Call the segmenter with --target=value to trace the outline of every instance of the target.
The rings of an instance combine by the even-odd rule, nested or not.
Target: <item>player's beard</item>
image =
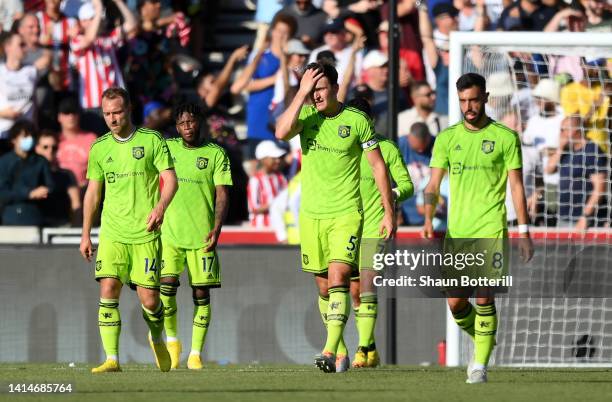
[[[477,123],[485,113],[484,107],[481,107],[479,111],[477,112],[475,117],[473,118],[468,118],[467,113],[467,112],[463,114],[463,116],[464,120],[473,125]],[[474,111],[469,111],[472,112]]]

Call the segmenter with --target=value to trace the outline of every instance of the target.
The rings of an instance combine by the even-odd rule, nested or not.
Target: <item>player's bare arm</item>
[[[422,232],[423,237],[428,238],[433,238],[434,234],[433,225],[432,221],[435,214],[437,202],[438,203],[440,186],[446,172],[446,170],[444,169],[432,167],[431,170],[430,180],[424,191],[425,220]]]
[[[95,180],[90,180],[84,197],[83,212],[83,219],[82,234],[80,248],[81,255],[89,262],[91,262],[94,252],[90,236],[94,218],[99,206],[101,198],[103,183]]]
[[[533,245],[528,232],[526,229],[529,222],[522,175],[522,169],[514,169],[508,171],[508,175],[513,203],[517,216],[519,227],[520,238],[519,243],[520,255],[524,263],[530,261],[534,253]]]
[[[160,172],[160,176],[164,183],[159,202],[152,210],[147,219],[147,231],[151,232],[157,229],[162,225],[164,214],[167,208],[175,194],[178,188],[177,178],[174,169],[167,169]]]
[[[215,221],[213,229],[208,234],[205,240],[208,244],[204,251],[208,252],[213,251],[216,247],[221,230],[223,222],[227,214],[229,203],[229,194],[227,186],[220,185],[215,187]]]
[[[301,80],[299,89],[297,93],[289,106],[277,121],[275,135],[277,139],[288,141],[300,132],[302,129],[298,121],[299,114],[302,106],[312,92],[318,80],[324,76],[323,72],[321,70],[313,69],[307,69]]]
[[[384,216],[381,222],[380,229],[380,234],[386,236],[383,238],[388,239],[393,236],[396,230],[396,225],[395,214],[393,206],[393,198],[389,176],[385,163],[379,148],[376,148],[366,153],[366,156],[371,167],[374,178],[382,197],[382,202],[385,212]]]

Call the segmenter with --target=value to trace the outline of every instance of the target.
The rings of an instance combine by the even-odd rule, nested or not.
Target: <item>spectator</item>
[[[140,115],[143,105],[153,100],[169,100],[172,94],[172,78],[168,64],[169,55],[173,52],[173,46],[160,25],[161,0],[140,0],[138,4],[139,22],[137,31],[128,36],[129,40],[127,42],[128,54],[125,71],[126,71],[125,80],[129,92],[133,98],[132,103],[135,108],[136,115]]]
[[[53,191],[49,192],[47,198],[41,203],[41,207],[43,215],[43,225],[53,227],[69,225],[71,223],[78,225],[80,220],[78,216],[81,206],[81,201],[79,189],[75,177],[71,171],[60,167],[57,159],[58,145],[58,140],[56,134],[50,131],[43,130],[39,135],[36,147],[37,154],[46,158],[49,164],[54,185]]]
[[[412,108],[403,111],[398,114],[398,136],[404,136],[408,135],[413,124],[417,122],[422,122],[427,125],[430,133],[435,136],[449,125],[447,116],[441,116],[434,111],[436,100],[436,93],[426,81],[417,81],[411,87],[411,97],[414,105]]]
[[[427,124],[420,122],[412,124],[409,135],[399,138],[398,145],[415,188],[422,188],[422,182],[428,182],[430,174],[429,161],[430,163],[435,138],[430,134]],[[403,219],[405,225],[414,226],[422,225],[424,221],[424,217],[417,211],[415,196],[401,204]]]
[[[23,1],[17,0],[4,0],[0,2],[0,31],[10,31],[14,22],[20,19],[24,11],[23,6]]]
[[[274,115],[277,116],[284,111],[285,107],[291,101],[286,97],[292,94],[299,84],[310,51],[305,46],[298,38],[289,40],[281,61],[281,69],[277,75],[274,90],[274,94],[271,105]]]
[[[532,116],[527,122],[522,138],[525,145],[534,147],[538,154],[541,161],[541,165],[547,166],[549,156],[553,154],[559,146],[559,138],[563,116],[559,108],[560,96],[560,88],[558,83],[551,79],[545,79],[541,80],[533,90],[533,94],[539,107],[539,113]],[[544,172],[543,177],[547,197],[550,201],[549,205],[553,211],[554,209],[559,182],[559,176],[558,172],[551,174]]]
[[[269,48],[261,49],[253,53],[247,66],[231,87],[231,93],[238,94],[245,88],[249,93],[246,112],[247,128],[247,146],[245,150],[245,159],[252,160],[254,155],[254,151],[258,143],[264,140],[274,139],[274,134],[269,127],[270,115],[269,110],[274,93],[274,87],[276,80],[276,74],[280,66],[280,59],[283,55],[284,49],[288,41],[295,33],[297,25],[293,17],[283,14],[277,14],[272,24],[269,37]]]
[[[26,54],[23,61],[23,65],[30,65],[35,63],[43,54],[43,50],[39,43],[40,28],[38,19],[35,14],[27,13],[20,19],[15,21],[17,32],[22,38],[25,45],[24,50]]]
[[[422,34],[420,30],[420,18],[415,0],[398,0],[397,12],[401,35],[400,40],[400,47],[417,52],[419,55],[423,53],[423,43],[421,38]],[[381,9],[381,15],[384,20],[389,20],[389,3],[387,0]],[[425,4],[423,1],[419,4]]]
[[[261,169],[249,180],[248,191],[248,203],[250,215],[250,222],[252,227],[266,227],[270,226],[270,222],[269,209],[275,197],[283,190],[287,187],[287,181],[284,176],[280,173],[281,167],[281,158],[286,154],[285,150],[279,147],[274,141],[267,140],[260,142],[256,149],[255,156],[261,165]]]
[[[544,32],[554,32],[566,30],[573,32],[584,32],[586,23],[586,16],[581,9],[573,7],[565,7],[554,15],[547,24],[544,29]]]
[[[48,52],[31,66],[22,65],[25,56],[23,39],[16,33],[8,33],[3,36],[1,45],[6,58],[4,63],[0,65],[0,139],[6,138],[9,130],[16,120],[23,119],[33,121],[35,109],[33,99],[35,86],[40,73],[49,66],[50,56]]]
[[[458,10],[451,5],[442,3],[435,6],[433,12],[435,18],[436,30],[433,32],[429,19],[426,6],[420,6],[419,11],[420,20],[419,24],[423,41],[427,62],[431,67],[435,76],[436,86],[436,103],[434,109],[437,113],[444,116],[448,115],[448,89],[449,85],[448,81],[449,71],[448,67],[449,63],[449,38],[450,32],[457,29],[457,18]]]
[[[71,69],[69,59],[69,44],[71,35],[77,24],[75,19],[67,17],[60,10],[61,0],[44,0],[45,6],[44,11],[39,11],[36,15],[39,21],[40,31],[40,45],[52,47],[53,51],[53,57],[49,73],[49,84],[54,91],[58,92],[68,90],[70,83],[70,73]]]
[[[323,34],[328,17],[326,13],[312,4],[312,0],[295,0],[294,3],[283,8],[280,12],[284,14],[293,16],[297,23],[297,30],[295,36],[301,40],[308,48],[313,48],[321,44]]]
[[[106,126],[100,115],[101,97],[104,90],[111,87],[123,87],[124,83],[121,69],[116,56],[116,49],[122,46],[124,42],[124,33],[131,33],[136,27],[136,19],[122,0],[112,0],[120,11],[124,19],[123,26],[114,28],[108,35],[99,34],[103,13],[101,0],[93,0],[92,3],[84,3],[79,10],[79,34],[71,40],[70,46],[73,53],[80,82],[79,89],[79,99],[84,112],[85,121],[90,125],[86,128],[99,134],[106,132]]]
[[[571,116],[577,114],[581,116],[583,120],[583,125],[587,130],[586,135],[589,139],[601,147],[603,151],[608,151],[608,117],[608,113],[610,106],[610,98],[602,84],[608,80],[608,75],[605,59],[584,59],[584,76],[582,81],[574,82],[564,86],[561,90],[561,106],[565,116]]]
[[[415,51],[410,49],[400,48],[399,51],[399,85],[408,100],[410,97],[410,87],[413,82],[425,79],[424,67],[423,67],[421,55]],[[388,37],[389,24],[388,21],[384,21],[379,25],[378,32],[378,40],[380,45],[380,49],[382,53],[389,55],[389,50],[388,46],[389,42]]]
[[[376,35],[376,31],[381,21],[381,17],[380,12],[382,0],[322,0],[322,7],[331,20],[339,18],[345,19],[347,30],[357,37],[366,36],[367,40],[366,47],[371,48],[377,48],[378,46]],[[352,42],[355,38],[347,38],[347,42]]]
[[[344,75],[351,59],[352,50],[349,42],[346,41],[346,30],[341,19],[329,20],[325,26],[324,31],[324,45],[313,50],[310,56],[308,63],[315,62],[318,58],[319,53],[327,50],[333,52],[336,62],[335,66],[338,73],[338,84],[341,85],[343,83]],[[355,77],[361,77],[363,56],[360,52],[356,55],[353,72]]]
[[[57,161],[62,169],[67,169],[72,172],[79,187],[84,190],[87,184],[86,175],[89,152],[91,146],[96,139],[96,135],[91,132],[87,132],[82,129],[80,125],[80,108],[78,102],[75,98],[66,98],[60,102],[59,107],[58,119],[61,129],[58,146]]]
[[[612,33],[612,10],[609,1],[606,6],[606,0],[583,0],[581,3],[585,9],[586,19],[586,23],[585,32],[597,32]]]
[[[235,66],[246,58],[248,54],[248,44],[234,50],[226,62],[221,72],[217,75],[210,73],[204,73],[196,80],[196,92],[202,103],[203,116],[207,117],[216,110],[218,112],[217,105],[225,90],[229,82]]]
[[[376,133],[385,136],[390,137],[391,133],[388,132],[387,121],[388,107],[388,93],[387,89],[388,77],[388,56],[377,50],[371,50],[366,56],[363,61],[364,77],[365,84],[369,87],[373,94],[372,111],[372,116],[374,120]],[[402,93],[400,91],[400,101],[399,108],[402,109],[406,107],[406,103]]]
[[[49,165],[46,159],[34,153],[35,131],[34,125],[30,122],[25,120],[20,120],[9,129],[9,138],[13,147],[12,151],[0,157],[0,202],[3,206],[2,225],[25,226],[32,225],[39,226],[43,224],[43,215],[40,203],[55,189]]]
[[[459,11],[458,16],[458,31],[484,31],[489,25],[489,20],[486,9],[486,5],[484,0],[478,0],[474,5],[471,0],[455,0],[453,3],[454,7]]]
[[[256,38],[254,42],[253,48],[257,50],[262,48],[271,23],[275,15],[282,9],[284,4],[290,2],[287,0],[257,0],[257,5],[255,15],[255,21],[257,24]]]
[[[559,144],[555,153],[549,159],[545,170],[550,174],[559,171],[560,178],[559,187],[559,204],[558,227],[573,227],[577,230],[583,231],[592,226],[604,226],[609,224],[608,214],[606,203],[606,181],[610,176],[610,168],[608,158],[596,144],[592,142],[583,134],[581,126],[581,117],[574,115],[563,120]]]
[[[505,8],[500,16],[497,29],[505,31],[543,31],[546,26],[554,16],[556,12],[555,8],[543,5],[540,0],[518,0]]]
[[[248,220],[249,216],[247,201],[247,189],[249,178],[244,169],[242,151],[239,140],[234,129],[234,125],[227,121],[224,117],[212,114],[207,120],[210,136],[213,141],[224,148],[230,161],[232,181],[234,185],[229,188],[229,202],[228,213],[225,222],[227,224],[239,225]]]

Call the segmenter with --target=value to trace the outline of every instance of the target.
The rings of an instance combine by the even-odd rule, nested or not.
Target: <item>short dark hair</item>
[[[425,123],[421,122],[415,122],[410,128],[410,135],[411,135],[420,140],[423,141],[430,137],[432,135],[431,134],[428,127]]]
[[[35,138],[37,137],[37,130],[35,124],[28,120],[23,119],[17,120],[9,130],[8,135],[9,140],[13,140],[18,137],[22,133],[29,134]]]
[[[364,113],[369,117],[371,118],[372,116],[372,112],[371,107],[369,102],[366,98],[359,96],[356,97],[351,99],[347,104],[348,107],[352,107],[357,109]]]
[[[283,13],[277,13],[274,17],[270,25],[270,29],[272,29],[279,23],[283,23],[289,26],[290,32],[290,38],[294,36],[297,30],[298,26],[297,20],[291,15]]]
[[[124,106],[129,107],[131,103],[130,98],[128,92],[124,88],[116,87],[112,87],[105,90],[102,95],[102,99],[111,99],[122,98],[124,102]]]
[[[182,114],[187,113],[192,115],[198,119],[200,122],[203,118],[202,110],[198,104],[194,102],[183,102],[174,107],[173,116],[175,123],[179,119]]]
[[[465,90],[472,87],[478,87],[481,93],[486,93],[486,81],[484,77],[479,74],[475,73],[466,73],[459,78],[456,83],[456,88],[458,92]]]
[[[422,81],[417,81],[411,84],[410,89],[410,94],[412,94],[419,90],[420,88],[425,87],[431,87],[429,83],[427,81],[421,80]]]
[[[310,70],[308,69],[320,70],[326,78],[327,78],[331,85],[338,85],[338,74],[336,68],[332,65],[328,63],[322,62],[315,62],[307,65],[305,71]]]
[[[46,137],[50,137],[54,139],[58,142],[59,142],[59,137],[58,133],[52,130],[48,129],[42,129],[38,135],[37,140],[37,144],[42,138]]]

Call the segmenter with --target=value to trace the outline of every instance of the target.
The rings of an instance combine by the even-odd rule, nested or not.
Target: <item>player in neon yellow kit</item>
[[[360,189],[364,210],[364,223],[360,248],[360,257],[359,277],[351,278],[351,293],[359,337],[359,344],[352,364],[354,368],[373,367],[378,366],[380,361],[376,348],[374,336],[378,304],[376,288],[373,284],[374,279],[379,273],[366,261],[376,252],[380,252],[380,248],[384,246],[384,241],[380,241],[379,226],[384,216],[384,210],[381,204],[381,196],[376,186],[372,171],[364,154],[361,160],[361,171]],[[395,201],[400,202],[412,196],[415,191],[400,151],[394,142],[380,135],[375,135],[377,140],[388,172],[395,186],[392,190]],[[371,106],[365,98],[354,98],[347,105],[360,110],[371,117]]]
[[[319,292],[319,308],[327,329],[327,339],[322,353],[315,357],[315,365],[325,372],[346,371],[349,365],[346,348],[341,341],[346,321],[350,311],[349,287],[351,271],[358,269],[358,254],[363,222],[363,207],[359,190],[361,155],[365,151],[378,188],[381,193],[385,212],[379,228],[380,233],[388,237],[396,231],[390,183],[385,164],[375,139],[371,120],[359,110],[345,106],[337,100],[337,72],[333,66],[321,62],[308,65],[301,81],[299,90],[290,105],[277,121],[276,138],[286,141],[299,134],[303,153],[302,166],[302,195],[300,215],[300,233],[303,271],[314,273]],[[307,99],[311,99],[312,105],[304,105]]]
[[[192,343],[187,365],[189,369],[202,369],[201,354],[211,318],[210,288],[221,287],[220,262],[215,249],[228,208],[228,186],[232,185],[230,166],[229,160],[223,148],[211,142],[202,134],[200,129],[203,117],[197,104],[180,104],[175,111],[176,128],[181,137],[172,139],[167,141],[180,185],[176,195],[168,208],[162,228],[162,242],[163,246],[161,278],[161,297],[165,307],[165,327],[167,338],[167,345],[172,359],[172,368],[178,368],[182,348],[178,336],[176,295],[180,276],[186,264],[194,303],[192,335]]]
[[[161,371],[170,371],[170,357],[162,338],[164,309],[159,296],[159,272],[161,264],[159,230],[166,210],[177,189],[177,181],[166,142],[158,132],[144,128],[136,128],[131,124],[129,94],[122,88],[110,88],[102,94],[103,118],[111,131],[100,138],[92,145],[89,157],[87,176],[89,182],[84,200],[83,225],[80,252],[87,261],[91,261],[94,253],[90,236],[93,219],[100,203],[103,187],[105,193],[99,246],[95,266],[95,277],[100,283],[99,324],[103,346],[108,359],[100,366],[92,369],[93,373],[121,371],[118,358],[118,349],[121,320],[118,306],[120,293],[123,284],[127,284],[134,288],[142,305],[143,315],[150,331],[150,343]],[[160,197],[159,186],[160,176],[165,184]]]
[[[517,133],[494,121],[485,114],[485,105],[488,98],[485,79],[478,74],[469,73],[460,77],[456,83],[463,120],[441,132],[436,139],[430,164],[431,170],[430,181],[424,191],[425,207],[426,212],[423,233],[426,238],[433,238],[432,220],[442,178],[448,169],[450,176],[450,206],[447,239],[500,239],[500,245],[507,236],[506,210],[505,205],[507,180],[509,179],[513,202],[518,217],[520,237],[519,247],[523,261],[529,261],[533,255],[533,248],[528,231],[528,218],[522,176],[521,142]],[[469,301],[469,294],[473,293],[473,289],[459,289],[459,294],[448,293],[448,304],[456,322],[474,341],[474,357],[468,368],[468,383],[482,383],[487,381],[487,365],[495,343],[497,320],[493,294],[486,288],[477,288],[476,293],[476,308]]]

